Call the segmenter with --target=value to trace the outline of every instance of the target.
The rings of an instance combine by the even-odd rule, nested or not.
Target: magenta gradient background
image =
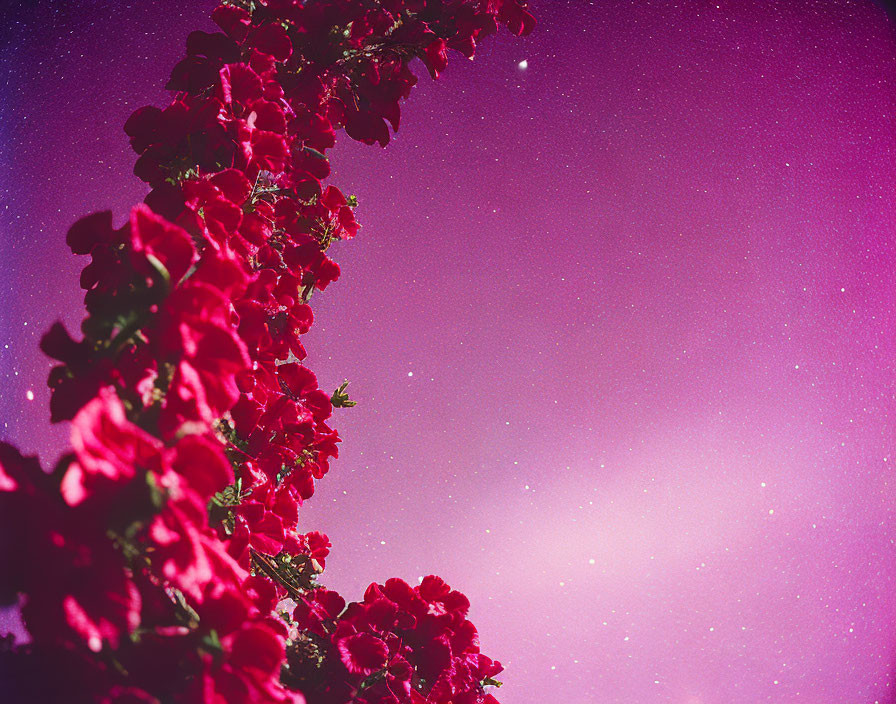
[[[541,24],[530,39],[493,38],[471,64],[457,55],[439,83],[424,79],[404,110],[402,129],[387,150],[344,142],[333,151],[334,183],[360,198],[361,235],[336,249],[344,278],[313,300],[318,323],[307,337],[309,363],[327,388],[348,377],[359,406],[336,416],[345,441],[342,456],[303,511],[303,528],[325,530],[335,544],[323,582],[357,599],[369,581],[437,573],[470,596],[485,651],[506,664],[501,704],[545,702],[707,704],[893,702],[896,635],[893,456],[894,380],[896,33],[880,7],[859,0],[541,2],[533,3]],[[119,223],[146,190],[130,173],[134,159],[121,128],[133,108],[167,99],[162,87],[190,29],[207,28],[211,3],[44,1],[19,5],[0,48],[4,83],[0,111],[0,381],[0,434],[52,462],[65,446],[65,428],[46,429],[48,363],[36,349],[40,334],[60,315],[73,330],[81,319],[76,276],[85,262],[67,253],[63,233],[81,214],[112,207]]]

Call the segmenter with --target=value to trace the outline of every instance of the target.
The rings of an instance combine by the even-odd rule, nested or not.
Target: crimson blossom
[[[19,605],[30,640],[0,639],[0,677],[4,702],[100,702],[104,704],[307,702],[315,704],[491,704],[501,665],[480,652],[466,597],[431,575],[414,588],[398,578],[370,585],[360,602],[350,603],[317,583],[331,546],[325,534],[297,531],[299,510],[338,453],[339,436],[330,424],[333,409],[352,406],[344,384],[329,394],[304,361],[303,337],[314,321],[309,299],[340,277],[329,245],[356,236],[355,199],[322,182],[331,171],[326,153],[340,128],[355,140],[385,146],[399,125],[400,105],[417,81],[408,64],[419,57],[434,79],[445,69],[450,48],[472,59],[477,43],[503,25],[516,35],[528,34],[535,25],[524,0],[228,0],[211,13],[220,33],[192,32],[166,87],[175,93],[169,106],[139,108],[124,125],[137,158],[135,173],[151,190],[118,229],[110,211],[89,215],[71,226],[66,241],[74,253],[91,257],[81,276],[87,314],[77,340],[58,322],[43,336],[42,351],[59,362],[50,375],[52,421],[71,421],[71,449],[49,473],[7,443],[0,445],[0,605]]]

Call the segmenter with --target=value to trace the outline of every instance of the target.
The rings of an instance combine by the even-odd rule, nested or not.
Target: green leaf
[[[202,637],[201,641],[202,647],[216,658],[223,656],[224,650],[216,630],[212,629]]]
[[[349,383],[348,381],[344,381],[336,390],[331,397],[331,402],[334,408],[352,407],[358,404],[356,401],[350,399],[346,390]]]
[[[166,291],[170,288],[171,282],[170,274],[166,266],[154,255],[152,253],[146,252],[144,255],[149,263],[151,265],[161,284]]]
[[[159,486],[153,472],[147,471],[145,475],[145,480],[149,490],[149,495],[152,506],[156,511],[161,511],[166,502],[167,494],[165,490]]]
[[[305,153],[314,158],[325,161],[328,161],[327,157],[319,151],[306,145],[303,149]]]
[[[215,526],[223,523],[224,530],[227,535],[232,535],[235,525],[235,519],[232,508],[238,506],[249,492],[243,493],[242,488],[242,481],[239,477],[234,484],[226,487],[212,496],[207,505],[210,526]]]

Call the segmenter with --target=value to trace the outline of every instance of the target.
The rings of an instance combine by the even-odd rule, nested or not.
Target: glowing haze
[[[896,36],[883,10],[870,2],[805,0],[783,2],[543,0],[534,7],[541,24],[529,40],[493,39],[472,63],[457,58],[437,84],[425,80],[407,105],[398,137],[386,150],[345,142],[333,152],[334,182],[360,198],[361,235],[337,251],[344,278],[314,299],[318,322],[306,342],[324,387],[349,379],[358,405],[336,419],[345,440],[342,456],[304,510],[306,527],[327,531],[334,544],[324,582],[357,597],[369,581],[437,573],[470,596],[484,646],[507,665],[501,704],[540,702],[710,704],[892,702],[896,611],[893,533],[894,292]],[[0,101],[0,248],[6,272],[0,281],[0,432],[51,463],[64,446],[65,429],[46,431],[48,362],[37,352],[38,335],[60,316],[74,329],[80,318],[77,259],[64,248],[64,231],[79,215],[111,206],[119,222],[143,193],[124,134],[106,134],[140,104],[162,102],[161,88],[191,29],[206,28],[212,3],[43,1],[27,5],[7,27],[0,55],[6,81]]]

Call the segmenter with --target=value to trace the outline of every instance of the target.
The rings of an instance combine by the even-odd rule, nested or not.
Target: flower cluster
[[[432,576],[413,589],[399,579],[371,585],[362,602],[350,604],[317,584],[331,545],[324,534],[298,532],[299,510],[337,455],[338,434],[329,424],[334,407],[352,406],[344,385],[328,395],[306,365],[302,336],[313,324],[310,296],[339,278],[339,266],[328,256],[331,243],[356,236],[355,199],[322,182],[329,174],[328,151],[339,128],[363,143],[386,145],[399,123],[399,105],[417,81],[408,64],[419,57],[434,78],[445,68],[449,47],[472,58],[476,43],[503,24],[517,35],[530,32],[534,22],[521,0],[243,0],[226,2],[212,13],[221,33],[193,32],[167,86],[176,93],[168,108],[139,108],[124,125],[138,158],[134,171],[152,190],[120,229],[108,211],[78,220],[66,237],[72,252],[92,258],[81,274],[87,313],[78,342],[58,323],[42,339],[42,350],[60,362],[49,378],[52,421],[71,420],[71,450],[50,474],[6,444],[0,451],[0,604],[19,604],[31,641],[23,646],[0,640],[0,672],[7,701],[187,702],[415,702],[469,704],[495,701],[485,690],[502,667],[480,653],[466,598]]]
[[[362,602],[348,605],[336,592],[320,589],[306,593],[292,612],[297,636],[292,639],[288,653],[287,682],[301,688],[309,704],[355,701],[365,704],[391,704],[395,702],[452,702],[456,704],[496,704],[494,697],[482,691],[485,684],[499,684],[492,678],[502,671],[501,664],[479,653],[477,630],[466,618],[469,603],[464,595],[451,589],[439,577],[427,576],[414,589],[400,579],[389,579],[384,585],[370,584]]]

